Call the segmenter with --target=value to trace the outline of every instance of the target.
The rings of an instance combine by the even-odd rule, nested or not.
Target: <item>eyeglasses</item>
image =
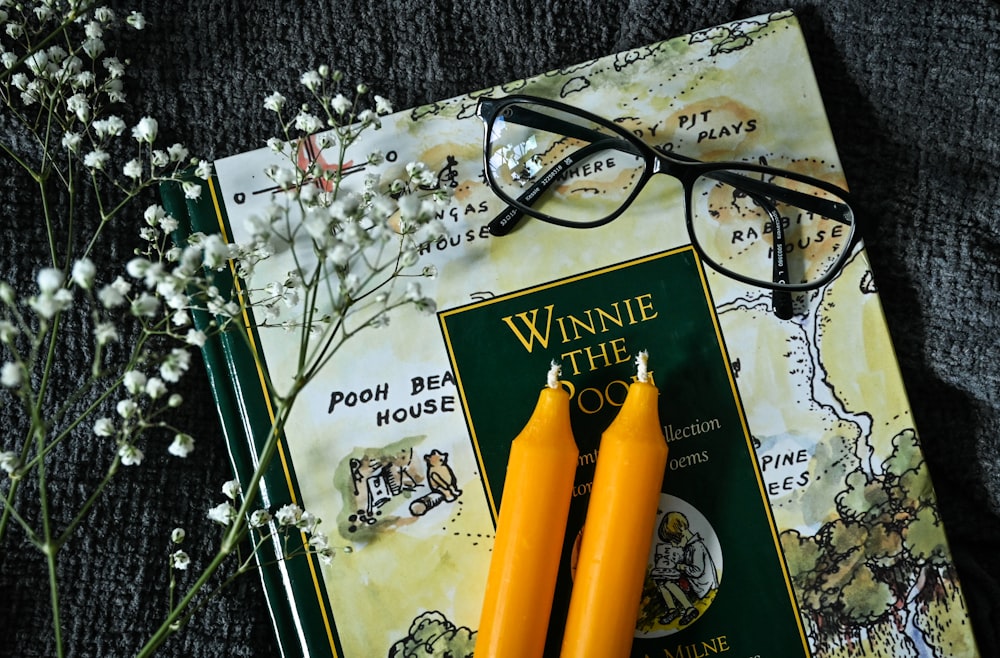
[[[531,96],[517,95],[497,99],[483,98],[478,103],[477,114],[485,123],[484,164],[489,187],[509,206],[488,225],[492,235],[507,235],[525,215],[561,226],[584,228],[602,226],[622,215],[654,174],[663,173],[676,178],[683,186],[689,239],[705,264],[740,282],[780,292],[806,291],[821,287],[837,274],[859,237],[847,193],[829,182],[787,170],[744,162],[703,162],[672,152],[659,152],[618,124],[565,104]],[[776,312],[788,318],[791,314],[790,296],[775,295]]]

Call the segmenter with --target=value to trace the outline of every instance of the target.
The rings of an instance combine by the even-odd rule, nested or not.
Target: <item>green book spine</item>
[[[258,465],[260,453],[272,429],[274,414],[273,400],[267,390],[265,364],[257,354],[257,335],[251,311],[247,308],[238,320],[244,326],[212,334],[212,317],[204,310],[193,312],[194,325],[212,335],[201,348],[234,472],[245,489]],[[272,542],[264,542],[257,553],[262,582],[283,656],[337,656],[338,641],[329,620],[327,595],[315,556],[311,555],[282,559]],[[231,234],[223,204],[218,202],[218,180],[203,181],[193,177],[188,180],[202,186],[202,194],[196,199],[186,198],[179,183],[165,183],[159,188],[164,208],[181,223],[174,240],[184,245],[190,233],[219,234],[228,241]],[[273,513],[284,504],[302,504],[294,474],[281,436],[277,454],[263,475],[258,504]],[[242,284],[230,262],[225,269],[212,273],[213,283],[220,290],[237,295]],[[289,552],[303,550],[302,538],[293,534],[283,548]],[[326,633],[319,632],[301,633],[302,623],[313,629],[327,629]]]

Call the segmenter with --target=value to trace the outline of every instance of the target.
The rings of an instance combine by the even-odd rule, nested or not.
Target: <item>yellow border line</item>
[[[766,516],[768,520],[779,563],[794,614],[805,656],[811,656],[807,635],[803,624],[801,612],[788,571],[787,565],[773,513],[752,442],[744,409],[732,371],[730,358],[723,336],[718,316],[698,254],[695,251],[695,257],[713,322],[721,354],[725,361],[727,375],[742,427],[747,449],[761,496]]]

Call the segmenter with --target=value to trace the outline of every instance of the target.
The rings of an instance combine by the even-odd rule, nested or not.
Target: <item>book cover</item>
[[[562,382],[570,389],[572,426],[580,454],[561,571],[545,655],[557,655],[572,586],[573,558],[582,532],[602,431],[611,423],[625,398],[638,350],[648,350],[655,365],[651,374],[660,390],[660,415],[670,447],[662,491],[633,656],[704,655],[705,647],[784,656],[805,655],[804,640],[752,446],[711,299],[694,249],[685,247],[440,313],[441,323],[492,509],[499,510],[510,443],[531,408],[547,363],[554,358],[563,364]],[[536,513],[546,515],[546,501],[538,500]],[[754,605],[748,605],[745,592],[753,592]],[[596,532],[616,532],[613,526]]]
[[[784,12],[748,19],[396,114],[348,154],[349,163],[364,163],[372,150],[384,153],[383,172],[419,159],[435,170],[455,201],[442,215],[450,234],[422,250],[421,259],[440,273],[424,285],[442,310],[437,319],[408,309],[383,329],[360,334],[308,390],[286,426],[279,471],[268,476],[268,503],[299,500],[322,519],[332,541],[353,548],[327,565],[301,559],[265,573],[279,631],[309,655],[402,657],[432,650],[471,656],[501,489],[504,450],[529,412],[549,360],[559,359],[574,390],[581,455],[570,535],[577,533],[586,498],[588,460],[628,372],[625,356],[649,348],[662,399],[661,416],[671,452],[661,499],[663,534],[701,545],[705,579],[677,578],[671,566],[684,558],[677,541],[655,541],[634,650],[636,656],[759,655],[975,656],[977,651],[868,263],[860,246],[830,285],[794,296],[791,321],[772,314],[769,294],[702,267],[689,245],[681,187],[663,179],[651,183],[624,216],[601,228],[573,230],[528,220],[510,236],[492,237],[485,225],[503,208],[484,182],[482,124],[473,114],[479,97],[523,93],[560,100],[617,121],[656,148],[702,159],[761,162],[845,184],[797,18]],[[216,162],[218,177],[190,211],[193,224],[216,225],[235,241],[245,240],[245,220],[266,208],[274,191],[263,172],[277,157],[265,148]],[[249,414],[267,408],[253,357],[223,344],[224,362],[207,354],[211,369],[228,372],[247,445],[256,445]],[[256,330],[252,348],[277,383],[290,380],[289,347],[280,327]],[[286,254],[258,264],[263,280],[279,280],[290,268]],[[568,536],[562,590],[571,582],[572,538]],[[360,185],[364,166],[346,168],[344,183]]]

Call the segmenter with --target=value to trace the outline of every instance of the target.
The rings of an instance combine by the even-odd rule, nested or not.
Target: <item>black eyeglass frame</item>
[[[738,161],[703,162],[677,153],[658,151],[622,127],[600,116],[566,104],[544,98],[520,94],[497,98],[484,97],[478,100],[476,114],[484,123],[484,171],[489,186],[509,207],[489,224],[493,235],[506,235],[526,215],[556,225],[572,228],[592,228],[606,225],[621,216],[638,196],[653,175],[662,173],[678,179],[684,190],[686,228],[692,245],[703,261],[717,271],[742,283],[775,291],[800,292],[818,289],[831,281],[839,272],[861,238],[847,191],[836,185],[804,174],[770,166]],[[643,168],[639,180],[627,197],[615,211],[599,219],[581,222],[562,219],[536,210],[528,204],[547,189],[556,176],[548,172],[518,198],[509,196],[495,178],[490,165],[489,144],[494,121],[506,110],[521,103],[538,105],[574,115],[599,125],[618,136],[629,148],[622,149],[622,142],[613,139],[615,147],[643,158]],[[752,187],[778,198],[795,198],[804,209],[813,204],[825,206],[822,213],[849,226],[852,233],[828,271],[818,279],[805,283],[761,280],[732,271],[712,259],[697,241],[693,224],[692,201],[694,180],[713,172],[719,172],[718,178],[755,196]],[[607,140],[608,136],[545,114],[525,111],[523,107],[517,123],[536,127],[590,142],[581,151]],[[732,181],[737,175],[733,170],[780,177],[810,185],[830,193],[842,200],[842,204],[799,193],[767,182],[749,178]],[[776,259],[783,259],[783,249],[773,249]],[[834,211],[842,212],[844,220],[836,219]],[[778,214],[767,206],[773,220]],[[809,197],[803,205],[803,196]]]

